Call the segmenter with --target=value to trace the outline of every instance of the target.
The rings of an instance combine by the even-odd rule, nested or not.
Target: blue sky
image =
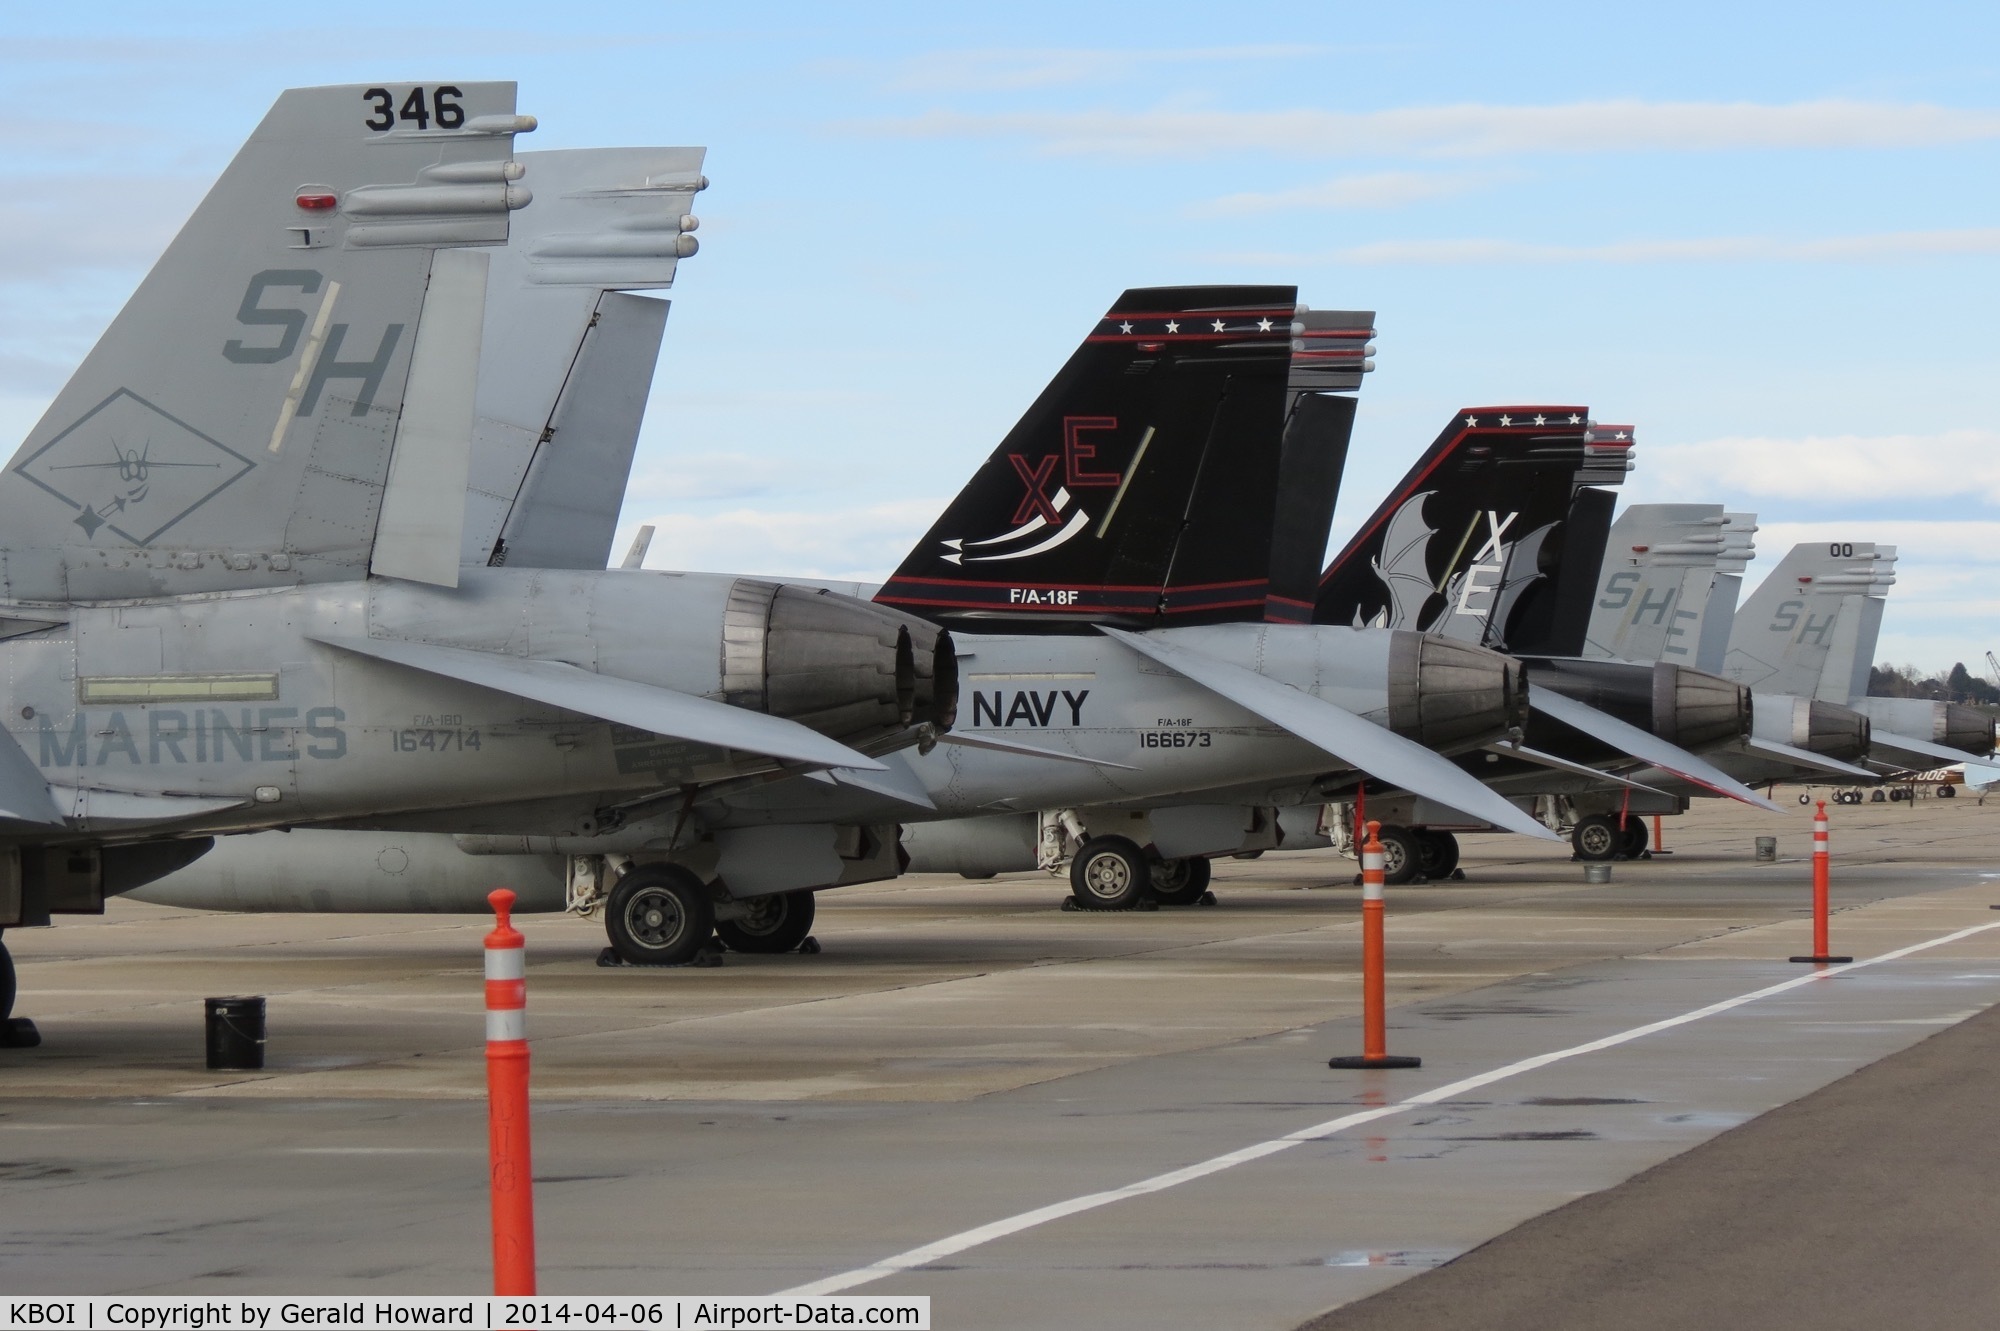
[[[526,6],[477,5],[475,26],[308,26],[266,6],[9,7],[0,75],[0,432],[21,436],[279,88],[355,80],[513,78],[542,127],[523,147],[700,143],[710,148],[699,256],[683,264],[626,519],[659,524],[653,564],[831,576],[879,576],[897,561],[1119,290],[1132,285],[1246,280],[1296,282],[1310,305],[1379,310],[1379,368],[1366,387],[1336,535],[1354,525],[1459,405],[1577,400],[1640,431],[1628,498],[1714,501],[1761,514],[1759,576],[1794,539],[1895,541],[1903,555],[1879,657],[1939,668],[2000,648],[2000,334],[2000,10],[1990,5],[1602,5],[1018,4],[957,16],[934,5]]]

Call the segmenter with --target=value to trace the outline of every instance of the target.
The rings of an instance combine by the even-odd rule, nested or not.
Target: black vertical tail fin
[[[1353,394],[1373,367],[1374,312],[1302,310],[1294,326],[1294,351],[1289,384],[1290,396],[1269,537],[1269,580],[1263,618],[1275,622],[1309,623],[1358,407]]]
[[[1617,486],[1630,466],[1631,428],[1597,425],[1580,405],[1468,408],[1455,417],[1321,576],[1315,622],[1411,628],[1521,653],[1569,655],[1580,649],[1609,527],[1613,497],[1599,486]]]
[[[1100,621],[1138,627],[1267,618],[1303,619],[1312,594],[1353,420],[1352,391],[1370,367],[1373,313],[1303,311],[1292,287],[1140,288],[1124,293],[876,598],[943,621],[1039,631],[1074,629]]]

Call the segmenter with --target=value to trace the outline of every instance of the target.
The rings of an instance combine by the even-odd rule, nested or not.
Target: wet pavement
[[[1540,1214],[1607,1188],[2000,1002],[2000,928],[1817,980],[1784,958],[1805,950],[1808,818],[1707,809],[1666,826],[1672,857],[1617,866],[1611,885],[1590,887],[1561,852],[1505,837],[1466,839],[1466,882],[1390,889],[1391,1049],[1424,1057],[1416,1071],[1330,1073],[1328,1055],[1359,1052],[1357,895],[1351,862],[1317,852],[1222,865],[1215,907],[1102,916],[1059,911],[1061,885],[1031,874],[982,884],[926,877],[822,895],[819,956],[737,957],[719,970],[599,970],[595,925],[559,917],[526,921],[537,1084],[536,1163],[544,1292],[764,1293],[807,1286],[931,1294],[938,1326],[1291,1326],[1424,1273]],[[212,917],[118,902],[105,918],[9,934],[44,1048],[0,1053],[0,1283],[9,1292],[421,1292],[480,1289],[486,1280],[478,922],[444,917]],[[1927,802],[1835,809],[1835,946],[1863,959],[2000,922],[2000,806]],[[264,1074],[209,1074],[200,1067],[200,997],[240,991],[270,995],[272,1056]],[[1795,980],[1782,992],[1412,1106],[1408,1098]],[[937,1259],[867,1280],[849,1274],[913,1249]],[[1752,838],[1776,831],[1783,860],[1754,864]],[[1378,1108],[1382,1117],[1315,1135],[1312,1129]]]

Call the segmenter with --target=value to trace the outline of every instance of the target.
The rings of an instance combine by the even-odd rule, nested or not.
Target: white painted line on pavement
[[[1110,1190],[1083,1195],[960,1232],[859,1268],[779,1292],[774,1298],[827,1296],[914,1269],[1044,1224],[1132,1198],[1160,1192],[1372,1122],[1451,1099],[1486,1086],[1569,1059],[1615,1047],[1738,1008],[1843,973],[1889,962],[2000,927],[2000,920],[1971,927],[1851,963],[1821,967],[1792,979],[1602,1038],[1522,1060],[1426,1091],[1389,1105],[1359,1111]]]

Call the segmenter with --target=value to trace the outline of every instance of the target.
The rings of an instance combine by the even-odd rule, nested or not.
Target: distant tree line
[[[1928,676],[1914,665],[1878,665],[1871,668],[1868,692],[1871,696],[1916,698],[1992,706],[2000,705],[2000,687],[1985,679],[1972,675],[1963,663],[1956,663],[1944,677]]]

